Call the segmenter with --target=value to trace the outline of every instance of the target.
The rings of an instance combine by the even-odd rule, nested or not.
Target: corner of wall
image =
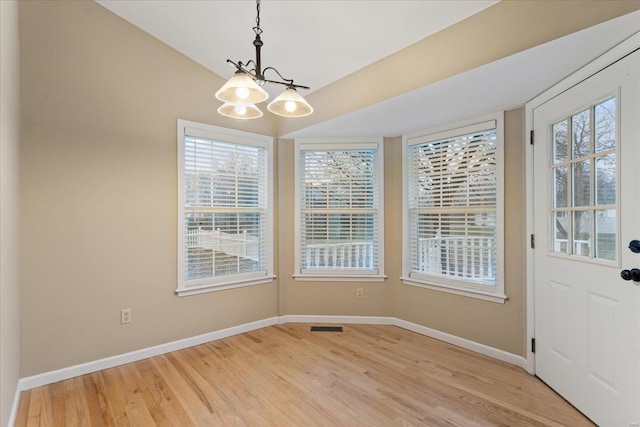
[[[20,55],[19,32],[19,3],[14,0],[2,0],[0,4],[0,85],[0,133],[0,425],[12,425],[15,418],[19,393],[18,385],[20,365],[20,195],[20,159],[19,155],[20,133]]]

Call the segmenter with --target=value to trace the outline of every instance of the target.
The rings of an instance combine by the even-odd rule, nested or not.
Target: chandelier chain
[[[257,36],[260,36],[262,32],[262,30],[260,27],[260,0],[257,0],[256,11],[257,9],[256,23],[256,27],[253,28],[253,29]]]

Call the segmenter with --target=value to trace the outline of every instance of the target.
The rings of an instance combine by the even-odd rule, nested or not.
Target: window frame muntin
[[[273,165],[273,138],[269,136],[236,130],[182,119],[177,119],[177,128],[178,213],[177,244],[177,287],[174,292],[180,297],[273,282],[275,278],[273,262],[274,227],[273,222],[273,186],[274,182]],[[265,176],[266,180],[265,239],[265,254],[263,274],[254,274],[257,272],[231,274],[212,278],[208,283],[199,278],[197,283],[188,287],[186,278],[184,221],[186,216],[185,203],[186,198],[184,189],[185,179],[185,137],[187,133],[187,129],[191,130],[201,137],[228,143],[262,148],[266,150],[266,161]]]
[[[505,252],[504,223],[505,214],[504,207],[504,192],[505,188],[504,175],[504,112],[500,111],[495,113],[417,131],[402,136],[402,162],[403,184],[402,195],[403,199],[402,230],[402,273],[401,280],[403,284],[495,302],[502,303],[508,298],[505,292],[505,280],[504,257]],[[496,136],[496,175],[497,179],[496,194],[496,285],[491,287],[478,285],[468,281],[425,274],[411,273],[412,246],[409,201],[409,147],[435,141],[460,137],[481,129],[491,121],[495,122]]]

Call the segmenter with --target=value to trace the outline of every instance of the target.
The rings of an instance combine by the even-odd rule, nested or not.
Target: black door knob
[[[640,253],[640,241],[638,240],[632,240],[629,245],[629,249],[634,253]]]
[[[622,270],[620,274],[621,278],[627,281],[633,280],[635,282],[640,282],[640,269],[636,268],[634,268],[630,270],[628,269]]]

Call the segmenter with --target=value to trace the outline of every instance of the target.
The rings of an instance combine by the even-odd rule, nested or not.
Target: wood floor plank
[[[87,396],[84,389],[84,383],[82,377],[77,377],[63,382],[64,386],[65,410],[65,426],[74,427],[91,427],[91,416],[87,400]]]
[[[51,396],[51,403],[52,421],[53,425],[64,425],[66,421],[66,404],[65,397],[64,386],[63,382],[57,382],[49,386],[49,393]]]
[[[134,364],[124,365],[120,368],[135,370],[137,373],[136,379],[131,380],[144,385],[145,392],[141,393],[145,401],[149,407],[154,419],[162,417],[165,420],[161,422],[156,421],[156,425],[175,425],[186,426],[192,423],[184,407],[180,404],[171,387],[162,377],[156,369],[150,359],[146,359]],[[122,373],[128,378],[126,371]]]
[[[45,386],[38,389],[34,389],[31,394],[31,399],[28,414],[27,426],[53,425],[53,420],[51,410],[51,396],[48,392],[49,390],[49,386]]]
[[[115,418],[114,422],[118,426],[126,427],[131,426],[126,409],[127,399],[128,396],[125,392],[125,386],[123,377],[119,374],[119,370],[116,368],[112,368],[101,371],[99,378],[104,384],[104,392],[106,395],[112,412]]]
[[[28,415],[30,407],[31,395],[31,390],[27,390],[22,392],[21,393],[19,401],[18,408],[16,415],[16,420],[28,420]]]
[[[83,383],[87,405],[91,420],[91,425],[106,426],[115,426],[115,418],[111,409],[111,405],[108,399],[108,396],[105,396],[104,389],[100,384],[100,377],[99,373],[93,373],[82,376]]]
[[[191,421],[189,425],[198,426],[217,425],[225,425],[225,420],[222,419],[220,414],[225,410],[217,406],[215,409],[201,404],[199,397],[191,388],[188,380],[182,377],[179,371],[178,372],[165,355],[152,358],[155,367],[163,378],[169,385],[173,391],[178,401],[188,415]],[[238,420],[230,425],[245,425]]]
[[[161,410],[155,401],[145,397],[150,396],[150,392],[140,375],[135,364],[127,364],[107,371],[114,371],[115,378],[119,378],[121,384],[118,388],[118,392],[122,393],[125,397],[124,402],[124,411],[130,425],[134,427],[144,425],[151,425],[162,426],[171,425],[166,419],[164,412]]]
[[[590,421],[540,381],[517,367],[397,327],[376,325],[346,325],[343,332],[311,332],[308,324],[284,324],[261,329],[23,392],[18,411],[16,426],[241,426],[437,426],[483,427],[487,426],[576,427],[593,425]]]

